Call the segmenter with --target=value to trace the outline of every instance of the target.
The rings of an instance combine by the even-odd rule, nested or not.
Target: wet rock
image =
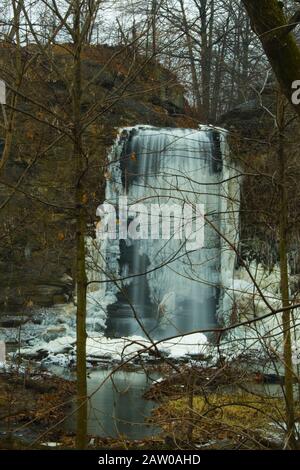
[[[44,366],[48,364],[55,365],[62,367],[68,367],[70,364],[70,358],[68,355],[62,354],[57,354],[55,355],[49,355],[41,361]]]
[[[74,168],[69,140],[63,140],[38,160],[26,177],[26,187],[42,200],[50,202],[50,206],[38,204],[17,191],[0,214],[0,224],[14,236],[9,247],[5,236],[0,244],[0,306],[14,313],[29,303],[33,308],[64,303],[73,296],[74,284],[72,273],[74,269],[75,227],[74,213],[65,209],[74,206],[74,194],[70,189],[74,184]],[[105,182],[97,168],[102,168],[108,151],[116,136],[116,128],[135,125],[139,122],[160,126],[179,127],[195,126],[194,120],[185,114],[190,109],[184,97],[184,89],[173,74],[156,63],[152,63],[142,68],[137,81],[130,82],[126,93],[88,130],[86,151],[89,155],[89,170],[85,173],[84,182],[88,197],[87,208],[89,218],[95,216],[97,206],[103,201]],[[107,46],[85,47],[82,67],[85,91],[82,98],[82,111],[86,110],[105,99],[108,90],[118,90],[126,78],[131,60],[117,48]],[[31,160],[31,156],[37,152],[37,142],[42,142],[45,148],[54,140],[51,130],[28,116],[33,113],[32,104],[19,97],[18,107],[27,113],[17,113],[13,148],[2,179],[9,184],[0,186],[0,203],[11,194],[10,185],[15,186]],[[67,87],[63,80],[48,73],[50,69],[46,61],[29,80],[25,76],[22,85],[22,96],[33,96],[48,109],[52,107],[68,115]],[[54,48],[52,57],[61,73],[68,79],[72,55],[57,52]],[[15,45],[1,47],[0,66],[10,67],[15,51]],[[158,105],[152,103],[153,88],[158,98]],[[102,68],[102,72],[95,81],[90,81]],[[143,63],[145,58],[136,57],[135,61]],[[31,45],[30,55],[36,48]],[[4,144],[0,139],[0,151]]]
[[[15,328],[20,326],[27,322],[29,319],[29,317],[27,316],[22,316],[20,315],[16,316],[10,315],[6,315],[4,316],[0,316],[0,327],[3,328]]]
[[[25,358],[34,360],[38,361],[43,359],[48,356],[48,351],[45,349],[33,350],[35,349],[28,349],[27,351],[23,350],[21,356]]]
[[[69,299],[67,295],[65,294],[55,294],[52,299],[53,305],[62,304],[63,304],[67,303]]]
[[[67,285],[72,285],[74,282],[72,277],[66,273],[65,273],[60,277],[59,281],[64,285],[66,284]]]
[[[95,333],[96,332],[103,332],[104,330],[103,322],[99,321],[95,321],[93,325]]]
[[[58,326],[58,327],[48,327],[45,333],[43,333],[43,339],[46,341],[50,341],[54,340],[59,337],[65,335],[66,331],[66,327],[62,326]]]

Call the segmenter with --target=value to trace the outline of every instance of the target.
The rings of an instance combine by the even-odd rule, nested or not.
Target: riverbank
[[[283,377],[249,370],[243,365],[224,364],[217,367],[201,367],[191,364],[176,364],[176,371],[171,365],[153,366],[143,369],[131,366],[119,371],[112,369],[95,369],[88,377],[89,411],[88,438],[88,449],[237,449],[277,449],[284,447],[285,425],[284,421],[285,405],[282,392]],[[0,376],[0,449],[75,449],[75,426],[76,396],[75,383],[71,375],[68,380],[61,376],[36,369],[25,369],[22,365],[2,372]],[[300,401],[296,400],[297,427],[300,426]]]
[[[0,448],[23,448],[30,447],[37,448],[46,442],[59,438],[64,434],[63,423],[74,399],[75,389],[75,383],[47,372],[26,368],[22,366],[7,366],[0,374],[0,436]]]
[[[284,377],[279,374],[269,373],[264,373],[262,368],[256,370],[244,364],[228,364],[224,363],[218,367],[204,368],[194,367],[190,365],[181,367],[180,371],[169,375],[152,386],[145,395],[158,403],[153,410],[151,421],[160,427],[165,438],[173,448],[192,449],[244,449],[251,450],[284,449],[286,445],[286,406],[284,398]],[[300,448],[299,432],[300,428],[300,404],[296,379],[295,381],[295,421],[297,446]]]

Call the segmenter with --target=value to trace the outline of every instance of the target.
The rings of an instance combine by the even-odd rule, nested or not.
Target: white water
[[[107,173],[106,201],[116,206],[120,196],[128,196],[128,205],[142,203],[149,208],[150,204],[192,206],[200,203],[204,205],[206,221],[204,228],[204,247],[199,249],[192,249],[186,240],[175,240],[173,235],[169,240],[107,240],[101,243],[100,250],[105,261],[104,266],[106,281],[105,296],[102,290],[92,295],[92,300],[98,304],[91,309],[94,320],[100,314],[99,310],[107,308],[106,331],[109,336],[125,336],[150,334],[154,339],[214,327],[218,316],[226,317],[223,307],[224,290],[232,281],[236,254],[220,234],[225,235],[235,246],[238,239],[238,224],[239,190],[238,178],[230,179],[238,173],[229,157],[225,131],[205,126],[198,130],[189,129],[153,128],[145,125],[122,130],[109,157],[110,164]]]

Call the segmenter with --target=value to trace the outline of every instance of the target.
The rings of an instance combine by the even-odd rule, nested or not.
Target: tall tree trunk
[[[12,27],[11,28],[7,35],[7,39],[10,43],[11,42],[13,41],[16,34],[19,34],[20,19],[21,13],[23,6],[23,0],[13,0],[12,3],[14,15]]]
[[[187,44],[189,60],[190,64],[192,80],[192,84],[194,97],[195,100],[197,113],[201,114],[202,108],[202,102],[201,98],[200,89],[195,62],[193,47],[192,40],[190,34],[188,23],[185,12],[185,8],[184,1],[180,0],[180,5],[182,16],[183,26]]]
[[[207,15],[207,0],[202,0],[201,5],[201,19],[200,17],[201,25],[201,66],[202,88],[202,98],[204,117],[205,122],[209,122],[210,116],[210,93],[211,85],[210,81],[211,75],[211,52],[209,42],[208,32]]]
[[[215,77],[213,87],[212,97],[211,110],[211,120],[214,124],[217,120],[220,102],[220,95],[223,76],[224,72],[223,71],[225,54],[226,44],[227,39],[225,34],[224,38],[220,46],[217,54],[215,54],[215,66],[214,71]]]
[[[157,0],[152,0],[151,9],[151,21],[152,41],[152,54],[154,58],[157,52],[157,27],[156,23],[157,19]]]
[[[14,87],[17,91],[21,87],[24,71],[22,65],[20,35],[20,16],[23,2],[16,3],[14,0],[12,3],[14,13],[13,24],[9,33],[8,34],[7,38],[11,43],[15,39],[16,44],[15,53],[15,64],[16,78],[14,82]],[[18,102],[18,95],[12,90],[9,104],[10,108],[8,116],[5,115],[5,141],[0,163],[0,173],[3,170],[10,156],[15,128],[16,109]],[[5,109],[3,105],[3,113],[5,113]]]
[[[242,33],[242,47],[241,70],[241,91],[242,89],[243,93],[248,86],[249,80],[249,58],[250,34],[251,29],[250,25],[250,21],[249,18],[246,18],[246,22],[244,21],[245,26],[244,27]],[[243,99],[246,96],[242,96]]]
[[[293,371],[291,341],[291,330],[292,326],[291,319],[291,311],[287,308],[290,306],[289,297],[289,285],[288,268],[287,245],[288,213],[288,201],[285,163],[285,142],[284,101],[284,97],[279,93],[277,108],[278,138],[278,155],[280,195],[279,232],[280,280],[280,286],[282,302],[282,306],[288,309],[282,313],[282,320],[284,344],[285,389],[286,416],[287,422],[287,442],[289,448],[295,448],[295,416],[293,392]]]
[[[73,79],[73,155],[76,168],[76,186],[75,190],[76,208],[76,274],[77,296],[76,336],[77,354],[77,403],[78,409],[77,414],[76,447],[83,450],[86,446],[87,436],[87,392],[86,369],[86,292],[87,284],[85,260],[85,244],[86,222],[84,203],[84,197],[83,178],[85,169],[82,142],[81,107],[82,84],[81,77],[81,46],[82,46],[80,21],[81,17],[81,4],[80,0],[76,0],[74,10],[74,46]]]
[[[284,94],[290,102],[293,93],[292,84],[295,81],[300,79],[300,50],[293,35],[290,33],[292,26],[288,27],[288,21],[285,16],[280,2],[276,0],[242,0],[250,18],[252,28],[258,36]],[[300,117],[300,105],[293,104],[296,111]]]

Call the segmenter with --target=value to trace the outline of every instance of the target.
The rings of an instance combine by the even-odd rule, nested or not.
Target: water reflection
[[[151,378],[142,371],[134,372],[117,371],[110,378],[111,370],[99,370],[90,372],[88,380],[88,395],[92,396],[89,403],[88,422],[88,434],[104,437],[118,437],[122,436],[131,439],[140,439],[158,434],[159,430],[157,427],[147,425],[145,421],[150,415],[151,411],[155,405],[154,401],[144,400],[143,395],[144,391],[149,387],[152,381],[158,378],[158,374],[151,374]],[[75,429],[75,421],[74,416],[67,423],[68,428]]]

